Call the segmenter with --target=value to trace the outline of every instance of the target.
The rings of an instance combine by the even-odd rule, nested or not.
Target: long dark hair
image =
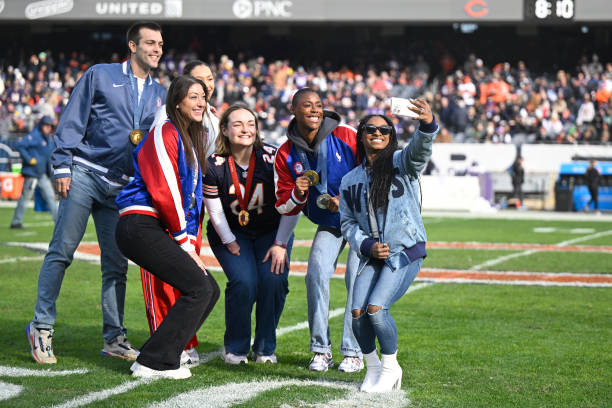
[[[363,143],[363,138],[367,133],[365,127],[369,120],[375,117],[381,117],[391,128],[391,132],[389,136],[389,143],[383,150],[379,152],[373,163],[370,164],[372,179],[370,193],[372,204],[374,208],[381,208],[386,210],[388,203],[388,197],[392,181],[395,175],[393,164],[393,154],[398,148],[398,144],[396,130],[391,119],[386,116],[377,114],[371,114],[363,118],[359,123],[357,130],[357,148],[359,156],[366,160],[365,149]]]
[[[206,160],[207,131],[203,126],[201,121],[194,121],[184,115],[177,107],[186,96],[191,86],[195,84],[201,84],[207,98],[207,89],[203,82],[191,76],[184,75],[178,77],[173,80],[169,88],[166,100],[166,112],[168,117],[176,128],[181,138],[184,147],[187,163],[193,167],[196,159],[202,167],[202,172],[205,172]],[[197,157],[193,155],[194,150]]]

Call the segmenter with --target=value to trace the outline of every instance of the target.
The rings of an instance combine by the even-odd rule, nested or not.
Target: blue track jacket
[[[94,65],[86,71],[73,90],[69,102],[61,116],[55,138],[56,148],[51,159],[56,178],[71,177],[71,164],[78,164],[113,182],[126,185],[133,173],[132,154],[134,148],[129,139],[130,130],[139,129],[146,135],[153,121],[156,110],[165,103],[166,90],[149,76],[145,81],[145,85],[137,109],[137,82],[128,60],[122,63]],[[140,109],[140,115],[133,115]]]

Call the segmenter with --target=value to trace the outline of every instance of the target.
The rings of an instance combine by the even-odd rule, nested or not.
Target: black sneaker
[[[11,224],[10,227],[10,229],[24,229],[23,225],[21,224]]]

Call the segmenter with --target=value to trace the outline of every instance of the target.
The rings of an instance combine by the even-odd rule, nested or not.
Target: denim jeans
[[[24,216],[26,211],[27,205],[32,198],[36,187],[38,187],[40,192],[46,203],[55,222],[57,219],[58,205],[55,199],[55,191],[48,176],[45,174],[39,178],[33,177],[24,177],[24,182],[23,189],[15,210],[11,225],[18,225],[23,223]]]
[[[367,305],[382,306],[380,310],[375,313],[362,313],[359,318],[353,318],[352,325],[355,335],[363,352],[367,354],[376,349],[375,338],[379,341],[381,354],[394,354],[397,350],[397,328],[393,319],[389,312],[389,307],[404,295],[420,270],[423,260],[419,258],[396,270],[392,270],[385,263],[377,261],[368,263],[356,278],[351,309],[367,311]]]
[[[72,166],[72,177],[67,198],[60,198],[57,220],[51,241],[40,271],[38,282],[38,295],[33,320],[35,328],[52,330],[57,315],[56,302],[66,270],[71,263],[75,252],[85,232],[90,213],[93,218],[101,251],[101,266],[102,278],[101,301],[103,320],[103,338],[109,342],[119,335],[126,333],[123,322],[127,272],[127,260],[118,249],[115,239],[115,231],[118,218],[118,211],[114,199],[123,187],[112,186],[90,171],[77,166]]]
[[[256,236],[232,230],[240,248],[240,256],[232,255],[223,244],[214,244],[220,240],[212,240],[211,248],[228,279],[225,294],[225,317],[226,329],[224,337],[224,345],[227,351],[237,355],[243,356],[248,354],[250,348],[251,332],[251,317],[253,304],[256,303],[255,319],[256,317],[255,337],[252,349],[254,353],[267,356],[274,354],[276,347],[276,330],[284,305],[288,289],[288,277],[289,269],[285,267],[284,273],[277,275],[271,271],[271,259],[262,262],[267,252],[272,245],[276,235],[276,230]],[[287,255],[290,256],[293,238],[287,243]]]
[[[338,257],[346,243],[339,231],[336,233],[328,228],[319,227],[314,237],[308,261],[307,274],[305,278],[306,283],[308,307],[308,319],[311,339],[310,344],[310,352],[323,353],[331,352],[331,345],[329,325],[329,304],[330,298],[329,281],[335,270]],[[361,356],[361,351],[352,329],[352,319],[350,305],[353,294],[353,286],[359,262],[358,254],[350,248],[346,267],[345,282],[347,294],[340,352],[345,356]]]

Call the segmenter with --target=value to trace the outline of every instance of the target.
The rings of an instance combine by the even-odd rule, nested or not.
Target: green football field
[[[333,369],[321,374],[308,371],[307,366],[310,359],[304,278],[298,274],[289,277],[290,290],[279,326],[276,365],[227,366],[219,357],[224,331],[224,304],[222,298],[198,334],[202,364],[191,369],[193,376],[187,380],[138,381],[129,375],[129,362],[102,356],[99,264],[78,256],[66,274],[58,303],[58,317],[53,342],[58,365],[41,367],[31,359],[24,329],[32,315],[36,297],[37,278],[45,248],[51,236],[53,225],[49,214],[27,211],[24,230],[15,231],[8,228],[13,208],[0,208],[0,303],[1,319],[0,344],[0,406],[13,407],[229,407],[542,407],[612,407],[612,217],[550,217],[545,214],[526,213],[524,217],[496,218],[460,217],[427,213],[424,218],[429,240],[428,255],[421,274],[408,293],[391,308],[399,333],[398,357],[404,372],[402,390],[383,395],[364,394],[356,391],[365,373],[346,374]],[[149,337],[139,273],[135,266],[129,266],[125,321],[130,341],[138,347]],[[344,279],[332,279],[331,332],[335,360],[340,361],[339,345],[345,296]],[[302,218],[296,232],[296,245],[292,258],[295,271],[307,261],[309,242],[316,229]],[[96,241],[95,231],[91,222],[83,241]],[[214,275],[222,288],[226,279],[220,270]]]

